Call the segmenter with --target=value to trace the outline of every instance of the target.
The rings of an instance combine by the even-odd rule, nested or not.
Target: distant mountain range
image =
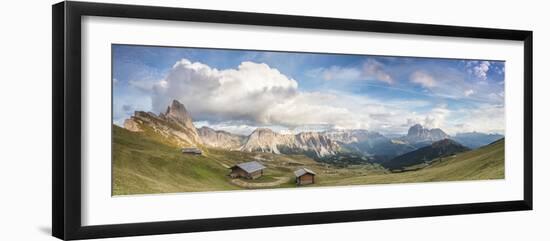
[[[308,154],[315,157],[320,157],[337,154],[340,150],[340,147],[337,143],[321,133],[317,132],[302,132],[295,135],[287,134],[279,134],[267,128],[258,128],[246,138],[247,140],[240,150],[250,152],[265,152],[279,154]]]
[[[467,148],[477,148],[503,138],[502,135],[481,133],[475,132],[458,134],[454,136],[449,135],[439,128],[429,129],[417,124],[410,127],[406,135],[390,138],[376,132],[364,130],[339,130],[319,132],[303,132],[296,134],[281,134],[267,128],[258,128],[247,136],[235,134],[206,127],[196,128],[190,115],[183,104],[174,100],[164,113],[157,115],[151,112],[136,111],[132,117],[124,121],[124,128],[133,132],[154,131],[175,144],[182,146],[206,146],[222,149],[249,152],[264,152],[278,154],[304,154],[317,159],[352,153],[367,157],[370,162],[378,162],[390,167],[390,162],[403,163],[409,157],[414,157],[414,163],[429,158],[442,151],[443,154],[458,151]],[[403,157],[405,153],[410,155]],[[366,158],[358,158],[362,160]]]
[[[219,130],[215,130],[209,127],[204,126],[198,129],[198,133],[203,142],[204,143],[212,147],[224,149],[235,150],[239,150],[242,145],[246,143],[247,137],[245,136],[233,134],[228,132]]]
[[[472,149],[475,149],[488,144],[496,141],[500,139],[504,138],[504,136],[499,134],[488,134],[476,132],[470,132],[468,133],[459,133],[456,135],[452,137],[452,139]]]

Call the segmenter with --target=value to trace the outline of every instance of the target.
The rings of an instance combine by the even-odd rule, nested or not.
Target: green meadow
[[[318,162],[304,155],[279,155],[267,153],[255,153],[207,148],[202,145],[203,155],[182,154],[176,144],[165,141],[151,131],[133,132],[113,125],[112,195],[120,195],[165,193],[215,191],[272,188],[295,188],[293,171],[301,167],[306,167],[316,172],[316,183],[306,187],[401,183],[499,179],[504,178],[504,139],[478,149],[431,161],[430,165],[416,167],[404,172],[394,173],[376,164],[349,165],[344,167]],[[266,168],[263,176],[255,180],[231,179],[228,175],[230,167],[235,164],[253,160],[260,161]]]

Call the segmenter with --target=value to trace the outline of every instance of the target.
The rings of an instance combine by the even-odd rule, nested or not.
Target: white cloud
[[[455,113],[442,105],[420,113],[413,112],[418,109],[423,109],[433,104],[426,101],[380,100],[333,91],[313,92],[306,92],[298,90],[298,82],[263,63],[243,62],[235,69],[218,70],[202,63],[182,59],[173,66],[163,80],[157,81],[152,85],[142,86],[141,91],[148,90],[152,99],[144,98],[153,104],[149,109],[157,112],[163,112],[172,99],[176,99],[183,103],[197,122],[218,129],[241,134],[248,134],[257,127],[268,127],[282,131],[292,131],[311,128],[317,130],[325,128],[366,129],[389,133],[405,133],[410,126],[409,122],[421,123],[430,128],[440,127],[447,131],[456,124],[450,117]],[[418,84],[432,87],[436,85],[432,77],[426,74],[417,74],[415,78]],[[329,67],[328,71],[355,76],[354,71]],[[141,106],[123,107],[119,106],[127,112]],[[468,123],[477,125],[478,121],[467,119]],[[139,87],[136,81],[133,86]],[[121,98],[120,103],[125,103]]]
[[[483,81],[487,80],[487,72],[488,72],[491,65],[490,62],[486,61],[482,61],[477,65],[473,66],[473,74],[478,78]],[[476,62],[477,64],[477,61]]]
[[[436,81],[432,76],[427,73],[423,71],[414,71],[410,76],[410,81],[413,83],[418,84],[426,88],[432,88],[436,86]]]
[[[298,83],[265,64],[249,62],[243,62],[235,69],[218,70],[204,64],[183,59],[172,67],[165,79],[156,82],[150,89],[154,112],[163,112],[172,99],[176,99],[184,103],[195,121],[202,121],[220,129],[242,133],[248,132],[259,126],[267,126],[276,129],[282,127],[291,130],[295,128],[306,128],[319,129],[326,128],[367,129],[382,130],[388,132],[400,132],[405,130],[402,121],[412,116],[411,109],[430,104],[424,101],[406,101],[386,100],[380,101],[363,96],[355,96],[332,91],[320,92],[298,92]],[[341,72],[346,70],[334,68],[332,72]]]
[[[173,98],[179,100],[192,111],[196,118],[203,119],[236,119],[262,123],[268,122],[270,118],[266,113],[268,109],[280,102],[294,98],[297,94],[297,82],[265,64],[249,62],[242,62],[237,69],[218,70],[197,62],[192,63],[184,58],[174,65],[164,80],[157,83],[154,87],[153,107],[157,111],[162,111]]]
[[[414,124],[421,124],[425,127],[430,128],[440,128],[448,134],[453,135],[457,133],[470,132],[474,131],[488,133],[495,133],[504,134],[505,120],[504,115],[504,106],[501,105],[482,104],[478,106],[470,108],[450,109],[444,105],[439,105],[425,113],[414,113],[407,117],[404,127],[409,127]]]
[[[468,89],[464,91],[464,95],[467,97],[472,95],[473,93],[474,95],[474,90],[472,89]]]
[[[392,76],[385,71],[385,66],[381,63],[372,59],[369,59],[363,66],[363,73],[366,77],[367,79],[371,79],[387,83],[388,84],[394,84],[394,80],[393,80]]]
[[[482,104],[475,108],[461,109],[453,110],[450,116],[451,121],[448,122],[444,130],[449,133],[468,132],[477,131],[479,132],[504,134],[505,130],[505,113],[503,105]]]
[[[424,113],[414,113],[407,117],[405,127],[407,128],[415,124],[420,124],[427,128],[441,128],[447,132],[447,128],[448,118],[451,115],[452,111],[447,108],[446,105],[439,105]]]
[[[425,126],[429,127],[430,128],[443,128],[446,123],[446,121],[451,112],[450,110],[445,107],[447,106],[439,106],[431,110],[431,112],[426,115],[424,122]]]

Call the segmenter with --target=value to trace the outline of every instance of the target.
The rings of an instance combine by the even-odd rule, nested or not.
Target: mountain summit
[[[421,125],[420,124],[416,124],[409,128],[407,135],[404,138],[406,141],[412,144],[421,143],[430,143],[441,140],[450,138],[451,137],[442,130],[438,128],[431,129],[425,128]]]
[[[182,146],[195,146],[202,143],[202,141],[193,123],[193,121],[185,106],[176,100],[173,100],[171,104],[167,109],[165,113],[162,113],[158,116],[151,112],[135,111],[134,115],[124,121],[124,128],[131,131],[135,132],[152,131],[166,138],[172,142]]]
[[[164,115],[167,119],[171,119],[180,124],[184,127],[187,128],[195,128],[193,124],[193,121],[190,115],[183,104],[176,100],[173,100],[170,106],[168,106],[166,111]]]

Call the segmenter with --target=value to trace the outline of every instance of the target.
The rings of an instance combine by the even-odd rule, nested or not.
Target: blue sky
[[[398,57],[332,54],[255,51],[113,45],[113,98],[114,123],[120,125],[137,109],[161,113],[172,99],[177,99],[184,104],[191,114],[197,126],[205,125],[245,135],[257,127],[268,127],[280,131],[292,131],[339,129],[367,129],[384,133],[404,133],[409,126],[418,123],[431,128],[440,128],[450,133],[474,131],[504,134],[504,92],[505,62],[499,61]]]

